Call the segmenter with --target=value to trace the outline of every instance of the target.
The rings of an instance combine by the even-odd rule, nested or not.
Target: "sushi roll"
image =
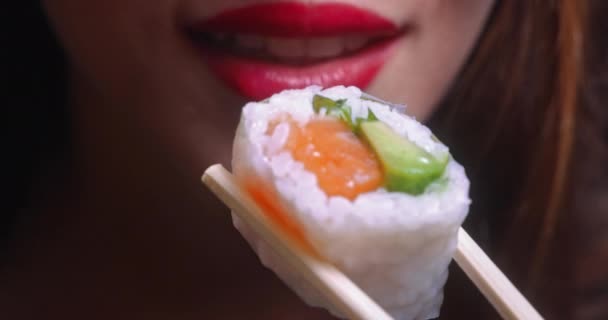
[[[284,91],[261,102],[250,102],[243,108],[233,147],[233,173],[239,182],[270,218],[312,254],[320,256],[335,265],[396,319],[430,319],[438,316],[443,297],[443,287],[448,277],[448,266],[455,251],[458,231],[467,214],[470,202],[468,194],[469,182],[462,167],[451,156],[448,149],[426,127],[382,101],[362,93],[358,88],[340,86],[326,89],[318,87]],[[335,315],[342,316],[284,264],[267,245],[253,234],[233,215],[235,225],[249,242],[265,266],[271,269],[307,303],[327,309]]]

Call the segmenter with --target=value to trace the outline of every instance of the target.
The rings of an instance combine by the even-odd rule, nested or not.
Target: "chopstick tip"
[[[220,172],[224,169],[222,165],[218,163],[219,164],[214,164],[208,167],[204,172],[201,178],[202,182],[206,183],[207,182],[209,181],[214,174]]]

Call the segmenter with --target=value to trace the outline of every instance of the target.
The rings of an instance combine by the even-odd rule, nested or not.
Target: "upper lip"
[[[344,4],[333,3],[307,4],[292,2],[282,2],[260,4],[232,9],[222,12],[217,15],[203,21],[196,22],[189,26],[192,32],[202,32],[250,34],[284,37],[322,37],[326,36],[355,34],[376,35],[393,35],[399,31],[396,24],[387,19],[367,10]]]

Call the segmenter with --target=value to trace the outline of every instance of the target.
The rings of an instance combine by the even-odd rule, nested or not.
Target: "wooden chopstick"
[[[477,244],[468,234],[464,229],[460,228],[458,236],[458,244],[454,259],[476,286],[504,319],[524,319],[529,320],[544,319],[500,270]]]
[[[230,172],[217,163],[207,169],[202,178],[204,184],[250,227],[259,235],[294,268],[298,271],[323,295],[346,316],[350,319],[373,320],[393,319],[370,298],[347,277],[331,264],[307,253],[286,234],[267,219],[261,210],[256,204],[239,186]],[[458,236],[458,244],[454,259],[478,288],[504,319],[543,319],[540,315],[467,233],[464,229],[460,228]]]
[[[235,213],[241,219],[259,235],[280,255],[294,268],[298,271],[329,301],[340,310],[342,314],[350,319],[367,320],[388,320],[392,318],[347,277],[335,267],[328,262],[312,256],[306,252],[286,234],[267,219],[261,210],[255,203],[239,186],[232,175],[220,165],[216,164],[207,169],[202,178],[203,183]]]

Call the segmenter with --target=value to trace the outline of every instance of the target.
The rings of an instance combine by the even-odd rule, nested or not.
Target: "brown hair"
[[[572,287],[569,260],[568,229],[562,228],[567,222],[570,170],[583,68],[582,64],[585,29],[586,1],[499,1],[475,52],[443,103],[442,108],[430,123],[452,148],[457,159],[462,159],[472,180],[471,196],[474,202],[467,225],[497,261],[500,266],[548,318],[570,318],[570,302],[565,295]],[[558,257],[558,265],[549,265],[549,261]],[[560,249],[559,256],[551,254]]]

